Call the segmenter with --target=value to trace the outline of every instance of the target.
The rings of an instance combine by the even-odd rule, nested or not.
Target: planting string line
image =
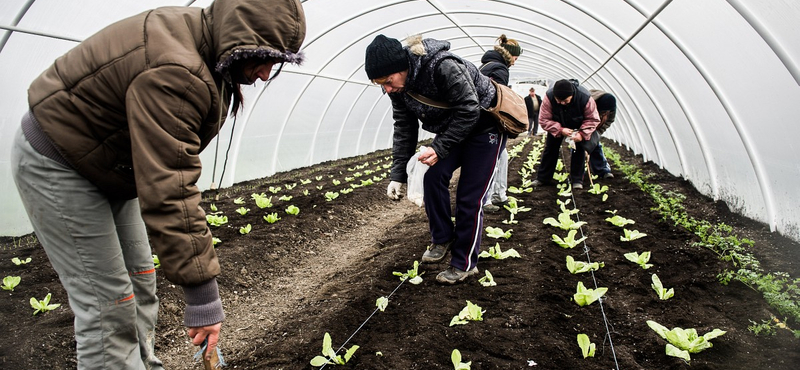
[[[603,319],[609,344],[615,364],[616,369],[619,370],[619,367],[611,335],[611,331],[610,327],[611,325],[605,312],[603,302],[604,300],[601,296],[598,301]],[[583,241],[584,249],[584,255],[586,256],[587,262],[591,264],[591,259],[589,253],[589,248],[585,240]],[[594,285],[594,289],[598,289],[598,284],[593,269],[590,268],[589,271],[591,274]],[[571,192],[571,197],[573,205],[573,210],[578,209],[574,191]],[[579,229],[581,238],[585,237],[582,225]],[[562,150],[561,152],[562,162],[567,163]],[[580,213],[578,212],[574,215],[576,215],[577,222],[580,222]],[[570,149],[570,155],[576,155],[575,150]]]
[[[349,342],[364,326],[377,312],[380,308],[376,308],[367,318],[350,336],[335,352],[334,355],[340,351],[345,348],[345,347]],[[402,279],[400,283],[386,298],[388,299],[402,286],[406,279]],[[319,368],[320,370],[326,367],[330,362],[327,362]]]

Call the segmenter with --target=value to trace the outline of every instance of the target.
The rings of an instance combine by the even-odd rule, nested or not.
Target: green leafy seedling
[[[276,214],[278,213],[271,213],[264,216],[263,217],[264,220],[269,223],[272,224],[282,219]]]
[[[290,215],[298,215],[300,211],[301,210],[297,207],[293,205],[289,205],[285,210],[286,213]]]
[[[503,232],[502,228],[496,227],[487,226],[485,229],[486,233],[487,231],[487,236],[497,239],[500,238],[508,239],[511,237],[513,228]]]
[[[243,197],[238,197],[234,199],[233,203],[237,205],[241,205],[245,204],[245,201]]]
[[[382,312],[384,312],[388,305],[389,301],[387,297],[383,296],[376,300],[376,305],[378,309]]]
[[[674,296],[674,288],[665,289],[662,284],[661,280],[659,278],[656,274],[652,274],[652,279],[651,277],[652,282],[651,286],[656,292],[661,300],[666,300]]]
[[[276,187],[270,186],[268,189],[271,193],[276,194],[282,190],[283,189],[279,186]]]
[[[206,214],[206,219],[209,225],[213,226],[218,227],[229,222],[227,216],[212,214]]]
[[[239,230],[240,234],[244,235],[249,234],[250,231],[252,231],[252,227],[251,224],[247,224],[246,226],[240,228]]]
[[[215,246],[218,244],[222,243],[222,240],[216,237],[212,237],[212,245]]]
[[[607,221],[618,227],[623,227],[626,225],[630,224],[634,224],[635,222],[634,220],[628,219],[615,214],[614,216],[605,219],[605,221]]]
[[[620,239],[622,241],[631,241],[645,237],[647,235],[646,233],[642,233],[637,230],[633,230],[623,229],[624,236],[621,236]]]
[[[13,263],[18,266],[30,263],[32,259],[29,256],[28,258],[24,260],[20,260],[19,258],[15,257],[11,259],[12,263]]]
[[[273,205],[271,201],[272,197],[262,196],[264,197],[260,196],[254,199],[257,205],[260,209],[269,208],[273,206]]]
[[[287,195],[283,195],[277,199],[279,199],[281,201],[289,201],[294,197]]]
[[[588,190],[589,193],[597,195],[602,194],[608,191],[608,186],[604,185],[601,186],[599,183],[594,183],[591,189]]]
[[[470,370],[471,368],[471,361],[465,363],[461,362],[462,358],[460,351],[458,349],[454,349],[451,354],[451,360],[453,364],[454,368],[454,370]]]
[[[245,215],[249,212],[249,208],[241,207],[237,209],[236,208],[236,212],[240,214],[241,215]]]
[[[7,277],[4,277],[2,283],[3,281],[2,289],[5,290],[10,291],[14,291],[14,288],[19,285],[21,281],[21,277],[19,276],[6,276]]]
[[[544,219],[543,222],[544,224],[549,225],[560,228],[563,230],[576,230],[587,223],[583,221],[576,222],[571,219],[571,214],[562,212],[558,216],[558,221],[554,218],[550,217]]]
[[[577,234],[577,230],[569,230],[567,237],[562,238],[555,234],[551,237],[553,241],[563,248],[568,249],[573,248],[588,238],[586,236],[576,240],[575,237]]]
[[[579,213],[579,209],[575,208],[573,209],[569,209],[568,210],[567,205],[569,205],[571,201],[572,200],[568,199],[565,201],[563,201],[559,199],[557,199],[557,205],[558,203],[562,214],[563,213],[567,213],[571,215]]]
[[[340,194],[337,192],[331,192],[329,191],[324,194],[326,201],[331,201],[339,197]]]
[[[332,341],[330,335],[326,332],[324,335],[322,349],[322,356],[315,356],[310,362],[311,366],[319,367],[327,364],[340,365],[344,365],[348,362],[359,347],[357,344],[347,350],[344,356],[340,355],[336,355],[336,351],[333,350],[332,345]]]
[[[624,256],[626,259],[639,265],[644,269],[648,269],[654,265],[652,264],[648,264],[651,256],[651,251],[647,251],[640,254],[636,252],[625,253]]]
[[[595,353],[596,347],[595,343],[591,343],[589,337],[585,334],[582,333],[577,335],[577,340],[578,344],[582,351],[583,357],[584,359],[588,357],[594,357]]]
[[[490,270],[485,270],[485,276],[480,278],[479,281],[480,284],[485,287],[496,286],[497,284],[494,280],[492,274],[488,271]]]
[[[418,272],[419,265],[419,261],[414,261],[413,268],[409,270],[405,273],[397,272],[393,272],[393,275],[399,276],[401,281],[404,281],[409,278],[409,282],[415,285],[420,284],[423,280],[421,276],[425,272],[421,273]]]
[[[601,297],[607,292],[608,288],[604,287],[599,287],[596,289],[587,289],[580,280],[577,285],[576,292],[573,297],[575,302],[580,306],[584,306],[589,305],[597,300]]]
[[[34,310],[33,315],[35,315],[42,311],[42,313],[53,310],[61,306],[58,304],[50,304],[51,297],[51,293],[48,293],[46,297],[41,301],[36,299],[32,297],[30,300],[30,304]]]
[[[449,326],[460,325],[464,325],[471,321],[484,321],[482,316],[485,311],[479,306],[467,300],[467,305],[463,308],[459,314],[453,317],[451,321]]]
[[[599,268],[604,267],[604,263],[600,262],[594,262],[590,263],[579,261],[575,261],[573,257],[567,255],[566,260],[566,265],[568,270],[573,274],[584,273],[584,272],[595,271],[599,270]]]
[[[215,204],[211,203],[213,204],[210,204],[210,210],[213,212],[217,212],[218,210],[218,209]]]
[[[500,260],[505,259],[510,257],[513,258],[521,258],[518,252],[512,248],[505,251],[502,251],[498,242],[494,247],[490,247],[488,252],[486,251],[481,252],[479,255],[480,258],[486,258],[491,257]]]
[[[719,329],[714,329],[710,332],[700,336],[695,328],[685,329],[677,327],[670,330],[654,321],[648,320],[647,323],[650,328],[656,332],[659,336],[667,341],[666,350],[667,355],[681,358],[688,362],[691,360],[690,354],[698,353],[713,346],[710,340],[719,337],[727,332]]]
[[[156,269],[160,268],[161,264],[160,265],[160,260],[158,256],[154,254],[152,254],[152,260],[154,264],[154,268]]]

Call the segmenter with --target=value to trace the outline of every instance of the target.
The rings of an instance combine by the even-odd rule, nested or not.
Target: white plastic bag
[[[408,177],[407,184],[407,196],[408,200],[414,203],[419,207],[424,206],[423,193],[423,187],[424,175],[429,167],[428,165],[424,164],[418,160],[419,154],[427,148],[425,146],[421,146],[418,152],[413,155],[409,160],[407,164],[407,173]]]

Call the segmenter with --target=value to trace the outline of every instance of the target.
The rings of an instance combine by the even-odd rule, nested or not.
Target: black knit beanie
[[[562,100],[574,95],[574,87],[572,83],[565,79],[557,81],[554,85],[553,90],[553,94],[556,99]]]
[[[616,110],[616,99],[613,95],[606,93],[600,97],[595,100],[597,107],[598,112],[609,111]]]
[[[369,79],[371,80],[389,75],[401,71],[407,70],[409,66],[406,53],[401,44],[397,39],[389,38],[383,35],[378,35],[366,49],[365,70]]]

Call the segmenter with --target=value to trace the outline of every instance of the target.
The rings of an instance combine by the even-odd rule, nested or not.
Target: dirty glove
[[[391,181],[388,186],[387,191],[387,195],[390,199],[394,200],[398,200],[402,198],[404,194],[403,193],[402,187],[403,183],[395,181]]]

